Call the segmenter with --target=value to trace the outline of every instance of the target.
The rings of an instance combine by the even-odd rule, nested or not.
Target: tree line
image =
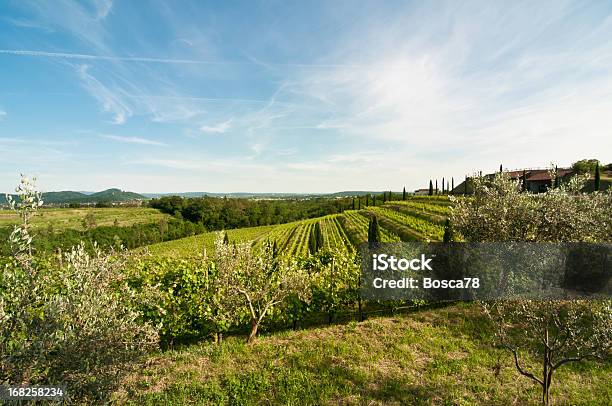
[[[286,223],[303,219],[319,217],[331,214],[340,213],[352,207],[350,198],[325,198],[303,199],[263,200],[233,198],[223,198],[209,197],[187,198],[176,196],[167,196],[157,199],[153,199],[149,202],[149,206],[179,218],[195,223],[200,224],[209,231],[258,226]]]

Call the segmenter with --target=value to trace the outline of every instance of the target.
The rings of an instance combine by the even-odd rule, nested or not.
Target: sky
[[[345,190],[410,190],[428,186],[429,179],[454,177],[456,182],[475,171],[492,172],[502,164],[507,168],[564,166],[584,157],[612,161],[612,2],[520,1],[245,1],[9,0],[0,2],[0,191],[12,191],[21,173],[37,176],[41,190],[99,190],[114,187],[137,192],[331,192]]]

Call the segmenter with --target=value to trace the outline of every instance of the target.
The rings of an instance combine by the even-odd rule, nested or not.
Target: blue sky
[[[552,160],[562,166],[589,156],[608,162],[612,148],[612,2],[539,2],[255,1],[22,1],[0,2],[0,190],[8,191],[17,183],[20,172],[38,176],[42,190],[97,190],[114,187],[141,192],[209,191],[326,192],[345,190],[375,190],[426,187],[429,178],[454,176],[456,180],[477,170],[492,171],[502,163],[508,168],[547,166]]]

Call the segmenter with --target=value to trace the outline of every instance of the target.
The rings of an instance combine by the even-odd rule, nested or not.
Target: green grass
[[[221,345],[202,343],[156,355],[123,382],[122,388],[114,394],[115,402],[136,405],[181,404],[287,404],[291,405],[348,404],[501,405],[538,403],[540,389],[516,372],[508,353],[491,346],[492,330],[476,304],[458,304],[446,308],[421,311],[406,315],[371,319],[363,322],[279,333],[262,337],[252,346],[244,345],[244,337],[230,337]],[[552,396],[556,404],[608,404],[612,398],[612,364],[583,363],[564,365],[553,379]],[[526,361],[531,369],[537,370],[539,363],[527,357]]]
[[[80,208],[76,209],[68,208],[44,208],[30,221],[34,229],[47,229],[50,225],[55,232],[61,231],[67,229],[83,229],[82,222],[88,213],[93,213],[97,226],[113,226],[116,219],[119,226],[129,226],[134,224],[147,223],[158,221],[163,218],[169,218],[168,214],[164,214],[153,208],[124,207],[120,208]],[[20,223],[17,214],[9,210],[0,210],[0,228],[9,226]]]

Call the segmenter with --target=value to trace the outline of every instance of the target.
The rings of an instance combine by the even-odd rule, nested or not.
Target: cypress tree
[[[358,210],[361,210],[361,200],[362,199],[358,198]]]
[[[315,225],[314,231],[315,231],[316,251],[318,251],[322,249],[324,245],[324,241],[322,232],[321,227],[319,222],[318,221]]]
[[[385,203],[387,199],[386,198],[386,192],[383,192],[383,204]]]
[[[389,194],[388,200],[390,201],[393,201],[392,191],[390,189]]]
[[[442,194],[446,193],[445,192],[445,179],[443,176],[442,181]]]
[[[373,195],[373,206],[376,206],[376,195]]]
[[[448,242],[452,242],[454,239],[454,230],[451,221],[447,218],[445,222],[443,240],[443,242],[447,243]]]
[[[356,209],[356,205],[355,198],[353,198],[352,201],[352,209],[354,210]]]
[[[309,252],[312,256],[313,255],[315,254],[317,250],[316,241],[316,237],[315,233],[314,228],[312,228],[309,235],[308,246]]]
[[[429,190],[428,195],[433,195],[433,185],[432,180],[430,180],[429,185]]]
[[[381,236],[377,218],[376,216],[372,216],[369,223],[368,232],[368,243],[371,247],[372,246],[379,244],[381,241]]]
[[[230,241],[229,240],[228,234],[226,231],[224,237],[223,242],[225,245],[229,245]]]
[[[366,195],[365,207],[368,207],[369,203],[369,194]]]
[[[600,191],[600,170],[599,163],[597,163],[596,166],[595,170],[594,187],[594,191]]]
[[[525,192],[527,191],[527,183],[526,170],[523,170],[523,178],[522,187],[522,191]]]
[[[500,164],[499,171],[501,174],[503,172],[503,168],[502,164]]]
[[[451,195],[454,191],[454,177],[452,177],[451,180]]]
[[[446,192],[447,194],[450,193],[450,189],[449,189],[450,187],[449,182],[447,179]]]
[[[558,168],[555,164],[555,174],[554,189],[559,188],[560,184],[560,180],[558,174]]]
[[[405,201],[406,199],[406,190],[404,186],[402,194],[402,200]]]
[[[464,185],[464,195],[467,195],[468,193],[468,177],[466,174]]]
[[[436,196],[438,193],[438,189],[439,191],[438,186],[438,181],[436,178],[435,185],[435,192]]]
[[[273,247],[273,257],[277,257],[278,255],[278,244],[277,240],[274,240]]]

